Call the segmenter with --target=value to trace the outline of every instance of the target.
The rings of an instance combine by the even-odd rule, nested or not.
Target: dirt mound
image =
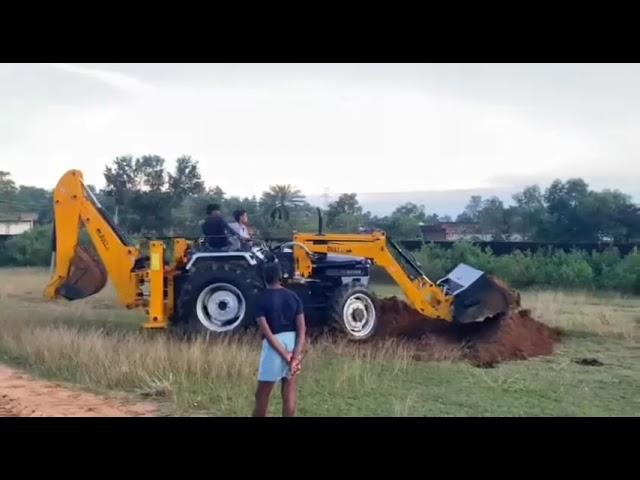
[[[532,357],[552,354],[555,343],[559,340],[558,335],[552,328],[532,318],[529,311],[517,308],[512,308],[509,313],[495,316],[481,323],[455,324],[426,318],[396,296],[379,301],[380,323],[380,337],[387,337],[408,339],[416,350],[414,358],[430,360],[463,358],[478,366],[490,367],[502,361],[526,359]],[[512,306],[519,306],[519,298],[514,297]]]

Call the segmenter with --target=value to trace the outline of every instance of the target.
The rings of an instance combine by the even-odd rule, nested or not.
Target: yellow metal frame
[[[165,314],[166,301],[165,288],[164,246],[164,243],[160,241],[152,241],[150,244],[150,271],[149,276],[150,278],[148,318],[148,322],[143,326],[146,328],[162,328],[166,327],[167,321]]]
[[[427,317],[449,321],[453,319],[452,305],[454,296],[444,294],[442,290],[425,276],[411,280],[401,266],[392,255],[387,245],[387,238],[384,232],[379,231],[369,234],[317,234],[299,233],[294,235],[293,242],[294,259],[296,275],[306,278],[311,277],[313,268],[312,261],[306,250],[316,254],[342,254],[368,258],[373,264],[385,269],[399,286],[413,307]]]
[[[56,243],[55,264],[51,279],[44,292],[46,298],[53,299],[58,298],[58,290],[68,277],[73,258],[79,239],[80,228],[84,226],[108,274],[109,279],[116,290],[119,301],[128,308],[146,307],[147,321],[143,326],[151,329],[165,328],[174,310],[173,282],[176,271],[175,266],[183,263],[189,245],[186,239],[175,239],[174,244],[173,265],[167,266],[164,261],[164,243],[160,241],[151,241],[149,248],[149,268],[134,270],[135,263],[142,255],[138,248],[124,244],[91,200],[87,196],[82,173],[77,170],[70,170],[60,179],[53,193]],[[148,284],[149,294],[145,297],[144,288]]]

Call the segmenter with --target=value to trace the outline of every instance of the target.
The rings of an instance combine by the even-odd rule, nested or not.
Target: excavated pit
[[[550,355],[559,339],[559,332],[531,317],[530,311],[520,308],[520,296],[505,285],[494,279],[495,282],[507,297],[510,308],[506,313],[497,315],[482,322],[466,324],[452,324],[445,321],[426,318],[396,296],[379,300],[380,327],[377,336],[379,341],[383,338],[394,338],[406,340],[415,352],[412,357],[417,360],[451,360],[464,359],[477,366],[490,368],[503,361],[522,360],[533,357]]]

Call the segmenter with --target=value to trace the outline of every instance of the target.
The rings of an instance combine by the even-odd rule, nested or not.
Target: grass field
[[[354,349],[347,343],[322,340],[312,344],[300,378],[299,415],[314,416],[558,416],[638,416],[640,409],[640,298],[616,295],[543,291],[523,293],[523,307],[531,308],[535,317],[564,331],[564,339],[553,356],[501,364],[493,369],[478,369],[464,362],[421,362],[411,360],[411,346],[390,341],[384,349]],[[159,402],[165,414],[244,416],[251,412],[260,340],[254,335],[214,341],[182,342],[170,339],[162,332],[142,333],[137,329],[144,319],[141,311],[127,311],[118,306],[110,289],[82,302],[45,302],[41,294],[49,274],[38,269],[0,269],[0,362],[24,368],[37,376],[72,384],[94,392],[124,392]],[[603,366],[582,366],[575,361],[595,357]],[[276,394],[269,413],[278,416],[281,404]],[[377,287],[381,295],[398,294],[394,287]]]

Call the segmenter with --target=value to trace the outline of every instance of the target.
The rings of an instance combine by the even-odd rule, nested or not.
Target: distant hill
[[[512,204],[512,195],[518,192],[518,188],[481,188],[477,189],[470,189],[434,191],[392,192],[370,193],[358,193],[358,198],[365,211],[370,211],[375,215],[388,215],[398,206],[404,203],[411,202],[425,206],[426,213],[436,213],[440,215],[449,215],[454,218],[463,211],[471,196],[479,195],[485,198],[497,196],[507,205]],[[325,202],[323,195],[307,195],[307,201],[316,206],[323,206]],[[335,201],[340,194],[331,194],[329,201]]]

